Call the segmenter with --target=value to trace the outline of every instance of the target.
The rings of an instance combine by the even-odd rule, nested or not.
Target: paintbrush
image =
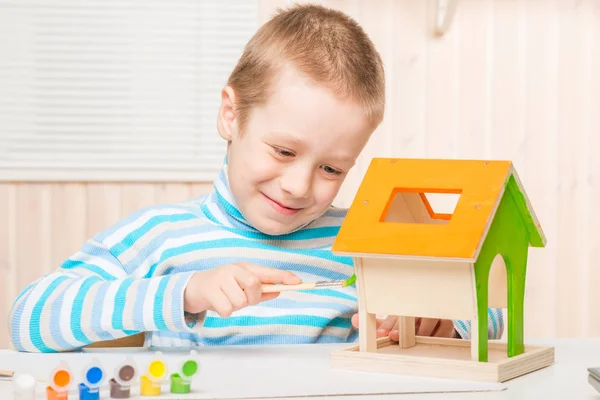
[[[262,293],[271,293],[285,291],[304,290],[323,289],[340,288],[352,285],[356,280],[356,276],[354,273],[351,277],[345,280],[322,281],[312,282],[308,282],[294,285],[276,284],[262,284]]]
[[[0,380],[9,380],[13,378],[14,372],[12,371],[4,370],[0,370]]]

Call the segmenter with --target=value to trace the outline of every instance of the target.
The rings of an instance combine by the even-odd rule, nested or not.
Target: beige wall
[[[600,314],[595,306],[600,303],[600,267],[596,264],[600,241],[593,233],[600,231],[600,215],[595,208],[600,202],[600,57],[600,0],[460,0],[455,18],[447,34],[437,39],[431,33],[435,13],[434,0],[329,0],[322,3],[342,9],[356,17],[375,41],[383,56],[387,72],[388,104],[386,117],[340,193],[339,205],[348,206],[371,157],[446,157],[508,159],[513,160],[548,237],[548,248],[531,250],[526,297],[526,336],[531,337],[600,336]],[[0,281],[0,317],[3,321],[13,298],[26,283],[55,268],[88,237],[131,211],[145,205],[186,199],[210,189],[208,184],[124,184],[72,183],[66,184],[0,183],[0,267],[4,279]],[[263,19],[268,17],[276,6],[286,6],[287,1],[261,0]],[[8,345],[4,329],[0,329],[0,348]]]

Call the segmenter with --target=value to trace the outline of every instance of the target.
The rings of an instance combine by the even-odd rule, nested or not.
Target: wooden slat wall
[[[593,209],[600,201],[600,84],[600,0],[565,1],[555,0],[459,0],[457,13],[448,33],[442,38],[432,37],[431,30],[435,14],[435,0],[324,0],[323,4],[342,9],[357,19],[376,42],[386,63],[388,98],[386,117],[346,182],[338,198],[338,205],[348,206],[370,159],[375,156],[408,157],[446,157],[510,159],[514,161],[548,237],[548,248],[531,250],[526,297],[526,336],[531,337],[575,337],[600,336],[600,314],[593,305],[600,304],[600,269],[596,265],[600,238],[594,234],[600,231],[600,214]],[[19,290],[41,274],[52,270],[87,238],[133,210],[146,205],[186,199],[208,191],[211,184],[33,183],[0,183],[0,267],[5,279],[0,280],[0,320],[4,321],[9,307]],[[261,0],[261,17],[267,19],[276,7],[289,5],[285,0]],[[0,329],[0,348],[9,345],[4,329]]]
[[[5,322],[11,303],[22,288],[42,275],[56,269],[65,259],[78,250],[89,237],[106,228],[128,214],[142,207],[160,203],[183,201],[200,195],[209,191],[213,185],[208,183],[187,184],[169,183],[144,184],[136,183],[0,183],[0,267],[3,277],[0,281],[0,319],[3,325],[0,329],[0,348],[8,347],[9,343]]]
[[[348,206],[371,157],[429,157],[510,159],[514,162],[549,240],[546,249],[531,249],[526,292],[526,337],[577,337],[600,336],[600,315],[594,306],[600,299],[600,270],[597,266],[597,255],[600,248],[600,217],[594,208],[600,201],[600,163],[596,154],[600,147],[600,1],[524,0],[460,0],[453,23],[445,36],[438,38],[432,35],[436,1],[390,0],[324,0],[324,4],[342,9],[357,19],[374,40],[383,57],[386,68],[388,93],[386,119],[367,147],[340,195],[341,205]]]

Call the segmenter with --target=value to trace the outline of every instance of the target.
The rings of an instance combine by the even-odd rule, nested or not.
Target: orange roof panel
[[[506,182],[512,170],[512,163],[507,161],[456,160],[450,159],[407,159],[375,158],[371,162],[334,243],[332,251],[338,253],[370,254],[452,258],[473,260],[496,209]],[[398,192],[416,192],[461,193],[452,217],[444,224],[385,222],[384,218],[394,195]]]

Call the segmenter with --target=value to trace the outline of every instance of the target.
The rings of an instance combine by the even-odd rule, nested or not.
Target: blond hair
[[[296,5],[286,10],[278,10],[277,14],[260,28],[247,44],[227,83],[236,92],[235,111],[240,131],[244,130],[251,109],[267,102],[274,77],[282,66],[288,63],[318,83],[333,90],[335,94],[345,98],[349,98],[363,108],[365,114],[375,128],[383,118],[385,103],[385,86],[383,64],[380,56],[370,39],[358,24],[344,13],[317,5]]]

